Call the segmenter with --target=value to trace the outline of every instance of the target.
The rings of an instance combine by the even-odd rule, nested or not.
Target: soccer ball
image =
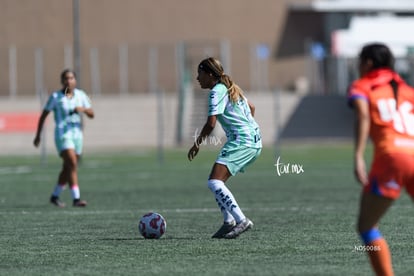
[[[154,212],[150,212],[142,216],[139,222],[139,231],[142,236],[147,239],[157,239],[161,237],[165,232],[166,228],[166,222],[164,218],[159,214]]]

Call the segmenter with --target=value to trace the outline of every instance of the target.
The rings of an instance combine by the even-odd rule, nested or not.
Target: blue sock
[[[377,228],[373,228],[369,230],[362,233],[360,233],[360,235],[365,245],[369,244],[373,241],[378,239],[382,237],[381,233],[380,232]]]

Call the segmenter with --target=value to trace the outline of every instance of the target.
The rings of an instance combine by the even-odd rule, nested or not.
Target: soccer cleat
[[[83,200],[77,199],[73,201],[73,207],[85,207],[87,206],[87,202]]]
[[[247,218],[246,219],[239,223],[228,233],[224,235],[224,238],[228,239],[232,239],[238,237],[239,235],[253,227],[253,222]]]
[[[65,207],[65,203],[64,203],[58,199],[60,198],[56,196],[51,196],[50,201],[50,202],[56,206],[61,208]]]
[[[212,237],[212,238],[216,238],[221,239],[219,238],[224,238],[224,236],[228,233],[236,226],[236,222],[234,220],[230,222],[224,222],[222,226],[219,229]]]

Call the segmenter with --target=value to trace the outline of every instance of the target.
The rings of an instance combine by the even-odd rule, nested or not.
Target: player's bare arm
[[[357,179],[362,185],[366,185],[368,182],[367,172],[365,163],[364,154],[367,140],[369,135],[370,121],[368,104],[365,100],[361,99],[356,99],[354,102],[355,112],[356,116],[355,120],[355,141],[354,164],[354,169],[355,175]]]
[[[209,136],[213,130],[216,124],[217,119],[215,115],[211,115],[213,116],[208,116],[207,121],[203,127],[200,134],[197,138],[193,145],[190,149],[188,153],[188,158],[191,162],[197,154],[199,150],[199,147],[205,138]]]
[[[82,113],[86,114],[87,117],[93,119],[94,117],[94,112],[92,108],[78,107],[76,107],[74,111],[78,113]]]
[[[40,135],[43,128],[44,123],[49,113],[49,111],[45,110],[44,109],[39,119],[38,123],[37,130],[33,143],[36,148],[40,143]]]

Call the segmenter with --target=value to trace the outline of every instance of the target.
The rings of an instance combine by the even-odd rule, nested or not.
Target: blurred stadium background
[[[1,224],[0,275],[207,275],[369,275],[371,271],[364,253],[355,249],[361,244],[354,229],[360,190],[352,175],[352,112],[346,105],[345,93],[348,85],[356,76],[356,57],[361,46],[367,42],[382,41],[389,45],[397,57],[396,69],[409,83],[414,84],[413,67],[414,39],[414,1],[410,0],[214,0],[202,1],[180,0],[168,1],[116,0],[0,0],[0,214]],[[227,182],[255,224],[255,230],[234,241],[212,241],[210,237],[219,222],[218,206],[207,193],[204,180],[217,153],[217,147],[206,150],[192,163],[186,161],[186,151],[206,119],[206,91],[201,91],[195,78],[198,62],[207,56],[215,56],[222,60],[226,72],[246,91],[247,97],[257,106],[256,117],[261,126],[265,148],[250,172]],[[49,116],[41,149],[35,149],[32,144],[39,115],[49,93],[60,88],[59,75],[67,66],[76,70],[80,87],[90,95],[97,116],[93,121],[85,120],[85,156],[80,167],[82,196],[90,203],[86,210],[59,210],[49,205],[48,196],[61,164],[54,148],[53,135],[53,117]],[[391,209],[381,228],[386,237],[390,237],[396,275],[413,275],[412,234],[412,203],[406,194]],[[146,210],[159,211],[168,221],[167,233],[160,242],[146,242],[138,234],[137,221]],[[279,157],[287,168],[302,165],[306,173],[278,174]],[[216,129],[212,143],[224,142],[223,133]],[[62,199],[69,203],[70,193],[65,193]],[[368,147],[367,156],[373,151]]]
[[[413,83],[412,73],[414,46],[414,39],[407,35],[414,26],[414,2],[402,0],[365,1],[341,0],[300,1],[296,0],[279,1],[263,0],[254,2],[241,0],[191,2],[183,0],[170,1],[102,0],[80,0],[64,1],[48,0],[28,1],[0,0],[0,98],[0,134],[1,154],[38,153],[31,145],[39,113],[49,93],[60,87],[59,74],[65,68],[74,68],[78,74],[78,85],[91,96],[97,116],[95,120],[85,124],[85,150],[126,147],[149,147],[187,145],[205,121],[205,94],[201,92],[195,79],[197,63],[205,56],[215,56],[221,59],[226,71],[245,90],[247,95],[257,106],[257,118],[262,127],[265,145],[274,145],[279,139],[350,138],[351,113],[346,108],[344,97],[348,84],[356,77],[355,58],[361,45],[370,41],[382,41],[389,44],[398,58],[397,69],[409,82]],[[54,151],[52,121],[49,117],[43,151]]]

